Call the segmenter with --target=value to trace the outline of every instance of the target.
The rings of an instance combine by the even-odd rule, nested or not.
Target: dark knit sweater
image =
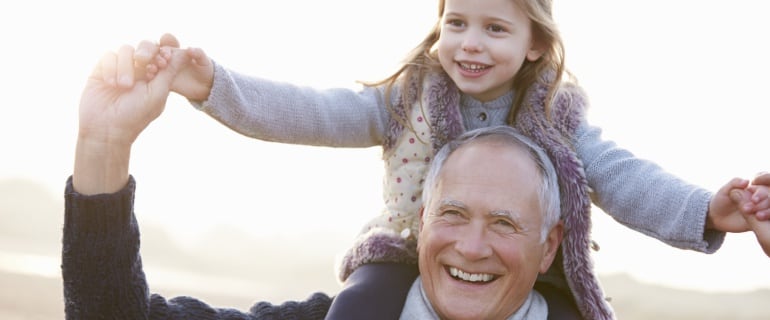
[[[247,313],[227,308],[215,308],[199,300],[189,297],[178,297],[168,300],[157,294],[150,294],[143,269],[139,251],[140,243],[140,233],[134,213],[135,180],[131,176],[125,188],[115,193],[86,196],[74,192],[71,176],[67,181],[65,193],[65,215],[63,236],[62,267],[66,319],[324,319],[333,298],[323,293],[315,293],[306,300],[275,305],[265,302],[256,303]]]

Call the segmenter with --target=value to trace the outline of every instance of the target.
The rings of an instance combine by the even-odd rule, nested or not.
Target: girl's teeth
[[[485,67],[487,66],[475,64],[464,64],[465,63],[461,64],[462,69],[463,68],[472,71],[479,71],[487,68]]]

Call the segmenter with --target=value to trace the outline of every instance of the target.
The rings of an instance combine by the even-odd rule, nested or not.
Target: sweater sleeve
[[[62,247],[62,272],[66,319],[261,319],[323,319],[331,303],[331,298],[323,293],[316,293],[303,302],[288,302],[278,305],[263,302],[255,304],[248,313],[228,308],[214,308],[199,300],[189,297],[178,297],[168,300],[157,294],[150,295],[139,252],[140,242],[139,229],[133,211],[135,180],[131,176],[128,183],[122,190],[112,194],[104,194],[88,196],[78,194],[72,187],[72,178],[68,179],[65,192],[65,214]]]
[[[359,91],[342,88],[320,90],[248,76],[226,69],[214,62],[214,80],[208,100],[201,102],[191,102],[194,106],[233,130],[246,136],[267,141],[295,144],[336,147],[369,147],[381,144],[389,116],[383,100],[382,88],[366,87]]]
[[[577,131],[575,144],[578,154],[585,168],[588,182],[593,190],[592,199],[597,206],[621,223],[644,234],[658,239],[674,247],[709,253],[715,252],[724,241],[725,233],[713,230],[706,230],[705,226],[709,203],[712,196],[711,192],[688,183],[672,175],[653,162],[635,157],[632,153],[617,146],[614,142],[602,140],[600,128],[591,126],[584,121]]]

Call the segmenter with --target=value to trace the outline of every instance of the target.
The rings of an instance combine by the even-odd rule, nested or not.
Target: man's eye
[[[460,213],[458,211],[454,210],[447,210],[442,212],[442,215],[447,216],[460,216]]]
[[[502,232],[509,233],[518,233],[521,229],[516,225],[510,221],[505,219],[497,219],[493,224],[494,228]]]
[[[495,222],[496,225],[508,227],[514,227],[514,225],[508,221],[503,219],[500,219]]]
[[[462,221],[466,218],[465,217],[462,212],[455,210],[445,210],[440,212],[439,216],[445,220],[443,221],[452,222],[458,222]]]

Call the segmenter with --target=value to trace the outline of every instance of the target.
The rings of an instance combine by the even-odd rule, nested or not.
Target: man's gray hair
[[[435,156],[427,174],[422,195],[423,204],[427,206],[434,190],[437,186],[438,178],[445,163],[449,156],[462,146],[481,141],[493,140],[497,142],[503,142],[509,145],[521,147],[526,150],[538,169],[541,180],[539,194],[540,205],[544,210],[543,222],[541,228],[541,242],[545,241],[549,231],[559,220],[561,215],[560,194],[556,173],[553,165],[544,150],[530,139],[515,129],[509,126],[494,126],[474,130],[466,132],[441,148]]]

